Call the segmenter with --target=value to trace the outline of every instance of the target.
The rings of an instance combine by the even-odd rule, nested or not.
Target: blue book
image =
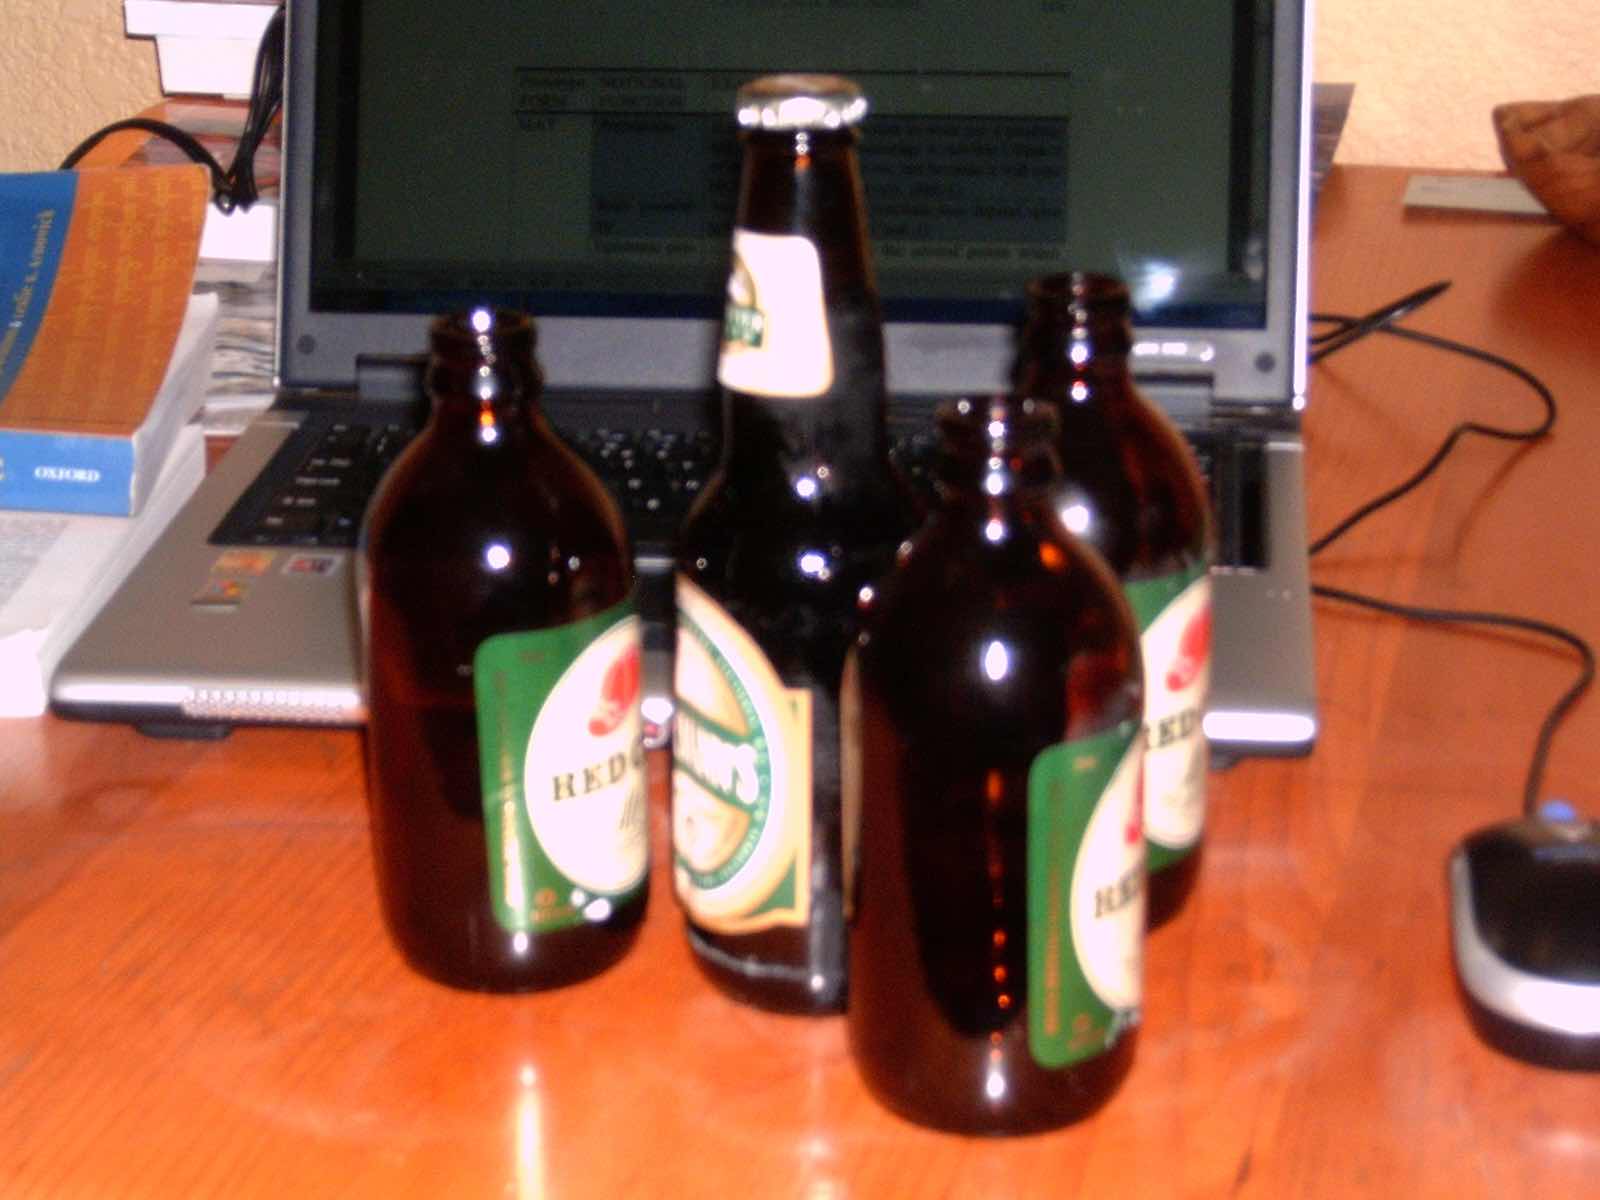
[[[127,516],[139,512],[180,429],[202,404],[217,320],[216,298],[193,296],[194,271],[209,192],[204,170],[186,165],[87,169],[78,171],[0,175],[0,482],[0,508]]]

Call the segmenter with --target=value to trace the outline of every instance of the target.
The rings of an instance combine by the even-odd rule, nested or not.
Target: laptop
[[[1223,549],[1214,580],[1214,690],[1204,729],[1219,754],[1305,753],[1316,727],[1299,413],[1304,395],[1310,91],[1303,0],[1188,6],[1180,22],[1162,0],[1102,7],[1092,22],[1065,2],[975,6],[959,1],[725,4],[716,0],[619,0],[593,20],[584,7],[490,0],[445,9],[428,0],[291,0],[288,18],[275,404],[249,427],[61,664],[51,690],[59,714],[134,723],[153,733],[222,734],[238,723],[357,724],[363,719],[353,557],[366,489],[422,418],[421,367],[430,315],[485,302],[523,308],[537,316],[547,414],[618,495],[634,538],[646,621],[648,720],[663,728],[670,709],[671,544],[677,522],[714,461],[720,421],[714,375],[739,155],[732,114],[736,87],[771,70],[836,71],[859,81],[871,103],[860,152],[884,310],[895,453],[917,478],[932,446],[932,410],[942,399],[1004,387],[1028,278],[1069,267],[1109,271],[1127,280],[1135,303],[1137,376],[1191,438],[1210,478]]]

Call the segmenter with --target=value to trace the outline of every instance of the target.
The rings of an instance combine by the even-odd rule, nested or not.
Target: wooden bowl
[[[1600,246],[1600,93],[1555,102],[1537,101],[1511,102],[1494,107],[1492,116],[1502,158],[1509,169],[1557,219],[1589,241]]]

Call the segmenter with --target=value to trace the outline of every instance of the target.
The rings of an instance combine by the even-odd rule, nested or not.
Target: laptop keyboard
[[[717,441],[709,431],[654,428],[630,429],[604,427],[581,431],[562,431],[569,445],[595,470],[617,501],[634,542],[665,549],[683,516],[716,465]]]
[[[398,422],[308,419],[289,437],[253,487],[247,490],[211,537],[212,543],[259,546],[354,548],[365,508],[380,478],[409,439],[412,431]]]
[[[310,419],[285,442],[257,485],[243,496],[212,536],[213,543],[260,546],[348,548],[355,546],[362,514],[378,480],[409,439],[410,429],[397,423]],[[668,554],[675,530],[716,463],[716,439],[707,429],[605,426],[577,430],[571,413],[561,413],[555,419],[569,445],[595,470],[621,507],[637,549],[656,555]],[[1187,434],[1209,486],[1217,525],[1220,563],[1237,567],[1264,567],[1266,539],[1262,516],[1263,462],[1261,445],[1204,431]],[[931,494],[938,441],[930,423],[902,413],[891,421],[892,456],[914,487]]]

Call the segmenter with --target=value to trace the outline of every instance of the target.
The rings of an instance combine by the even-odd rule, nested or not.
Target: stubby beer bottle
[[[1132,340],[1127,287],[1112,277],[1087,273],[1064,273],[1033,280],[1028,289],[1028,314],[1020,339],[1015,386],[1020,393],[1050,399],[1060,409],[1063,480],[1057,503],[1065,524],[1104,556],[1120,579],[1142,630],[1147,739],[1144,775],[1145,826],[1150,858],[1150,919],[1155,925],[1173,915],[1192,888],[1199,863],[1205,813],[1208,755],[1202,724],[1210,681],[1212,521],[1207,490],[1188,446],[1168,417],[1144,396],[1128,370]]]
[[[747,83],[737,97],[744,153],[718,376],[723,389],[723,449],[720,464],[687,518],[679,537],[672,822],[675,888],[686,913],[690,943],[705,973],[729,994],[764,1007],[799,1012],[837,1011],[845,997],[845,956],[841,915],[838,693],[846,650],[857,632],[857,597],[888,565],[911,524],[906,490],[889,464],[881,323],[868,249],[854,126],[866,109],[859,89],[848,80],[827,76],[773,76]]]
[[[426,382],[432,405],[429,421],[379,485],[363,530],[367,766],[376,868],[383,911],[392,936],[411,965],[436,981],[471,989],[522,990],[558,985],[593,974],[620,958],[634,939],[646,905],[647,812],[640,711],[640,635],[631,558],[619,512],[591,472],[557,439],[539,409],[534,324],[525,315],[481,309],[434,323]]]
[[[859,800],[858,850],[847,857],[851,984],[848,1026],[852,1054],[873,1094],[910,1120],[971,1134],[1027,1132],[1065,1124],[1092,1111],[1112,1093],[1131,1064],[1141,1003],[1146,861],[1138,786],[1142,743],[1140,646],[1132,614],[1104,560],[1066,533],[1052,510],[1054,412],[1043,401],[959,401],[941,409],[940,504],[873,598],[847,678],[847,706],[859,731],[858,755],[847,765],[848,795]]]

